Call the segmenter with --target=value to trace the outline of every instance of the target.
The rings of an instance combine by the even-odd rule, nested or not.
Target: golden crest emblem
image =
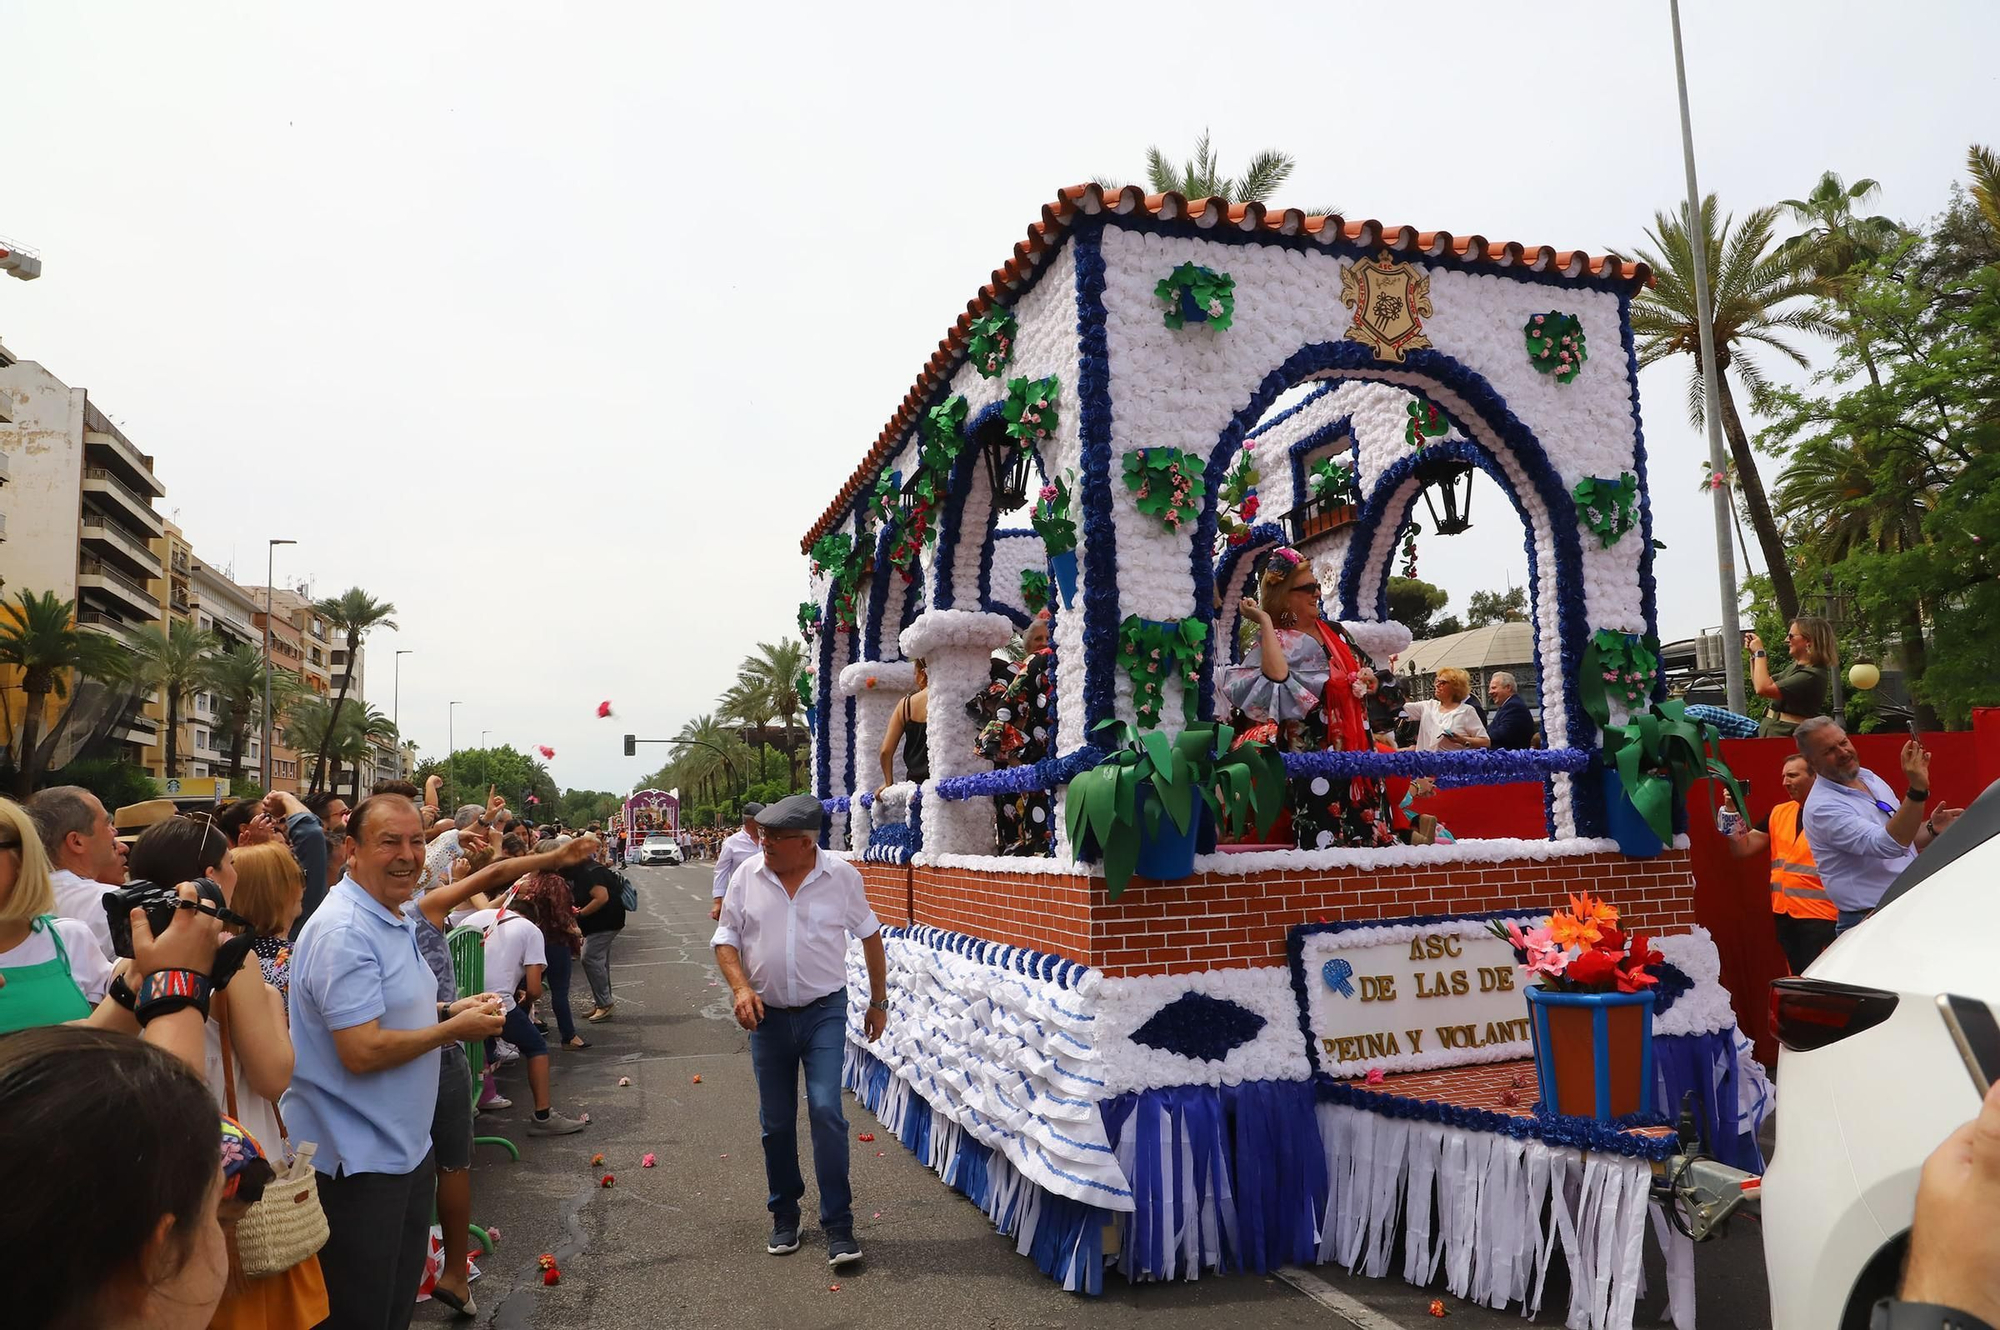
[[[1392,262],[1385,251],[1375,260],[1361,260],[1347,264],[1341,270],[1342,302],[1354,312],[1346,338],[1369,345],[1377,358],[1401,362],[1409,350],[1433,346],[1423,331],[1421,319],[1433,315],[1429,277],[1413,268],[1408,262]]]

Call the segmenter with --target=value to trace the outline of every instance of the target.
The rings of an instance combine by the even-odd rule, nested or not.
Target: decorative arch
[[[1342,569],[1340,617],[1350,619],[1386,617],[1387,552],[1423,485],[1417,469],[1443,456],[1476,464],[1499,484],[1530,531],[1527,546],[1537,671],[1541,678],[1544,724],[1569,747],[1593,747],[1597,729],[1576,701],[1575,672],[1589,636],[1580,576],[1582,553],[1573,500],[1539,441],[1478,371],[1436,350],[1412,350],[1400,366],[1378,361],[1370,348],[1350,340],[1303,346],[1264,378],[1250,401],[1238,410],[1211,449],[1205,468],[1208,493],[1190,551],[1197,614],[1211,626],[1200,686],[1200,714],[1214,715],[1216,667],[1225,652],[1217,627],[1232,631],[1241,587],[1223,588],[1231,612],[1226,620],[1219,613],[1214,546],[1219,488],[1237,453],[1276,398],[1305,381],[1377,381],[1424,394],[1439,406],[1470,441],[1434,443],[1413,451],[1379,476],[1363,478],[1367,487]],[[1601,825],[1601,802],[1588,782],[1572,781],[1571,793],[1578,826]],[[1554,623],[1545,613],[1539,549],[1552,550],[1555,564]],[[1551,673],[1545,664],[1544,644],[1556,646],[1560,667]],[[1649,573],[1651,548],[1642,557]],[[1233,567],[1241,582],[1241,561]]]

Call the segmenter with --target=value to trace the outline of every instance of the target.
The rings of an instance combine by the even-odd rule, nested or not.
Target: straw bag
[[[236,1236],[240,1262],[245,1278],[256,1279],[279,1274],[315,1255],[329,1238],[328,1224],[318,1196],[316,1174],[312,1166],[316,1143],[300,1143],[290,1165],[275,1174],[261,1198],[237,1221]],[[226,1105],[231,1118],[237,1117],[234,1071],[235,1056],[230,1031],[226,993],[218,992],[213,1000],[221,1039]],[[271,1104],[281,1133],[285,1131],[281,1112],[276,1103]],[[275,1168],[282,1151],[282,1141],[271,1158]]]

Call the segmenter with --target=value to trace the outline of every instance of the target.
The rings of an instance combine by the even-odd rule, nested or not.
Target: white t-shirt
[[[99,949],[108,962],[115,957],[106,914],[102,904],[104,896],[117,888],[81,876],[67,869],[56,869],[51,872],[51,882],[56,898],[54,914],[84,923],[95,938]]]
[[[499,993],[503,999],[503,1011],[511,1011],[515,1005],[513,993],[522,986],[527,966],[546,966],[546,944],[540,929],[533,921],[511,910],[502,915],[497,909],[475,911],[463,921],[464,925],[484,930],[484,986],[486,991]]]
[[[1442,742],[1447,734],[1462,739],[1469,737],[1488,737],[1486,729],[1477,712],[1468,702],[1448,707],[1435,699],[1406,703],[1403,713],[1419,720],[1419,726],[1415,749],[1422,750],[1464,751],[1464,744]]]
[[[54,921],[68,959],[71,976],[93,1008],[103,999],[113,976],[112,964],[99,949],[97,942],[87,925],[78,920],[58,917]],[[44,963],[57,957],[55,941],[46,929],[36,929],[16,948],[0,954],[0,970]]]

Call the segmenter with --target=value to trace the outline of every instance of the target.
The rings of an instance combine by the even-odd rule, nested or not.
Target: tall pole
[[[450,792],[449,797],[451,804],[455,807],[458,801],[458,797],[455,785],[454,727],[455,721],[455,706],[462,704],[458,701],[450,701],[448,708],[448,728],[447,787]]]
[[[392,728],[396,731],[395,744],[397,753],[395,774],[398,779],[403,779],[406,774],[401,760],[405,754],[404,741],[400,733],[399,722],[400,678],[400,656],[407,654],[413,654],[415,649],[398,649],[394,655],[394,685],[392,695]]]
[[[481,749],[481,772],[480,783],[486,783],[489,769],[488,763],[489,761],[486,746],[487,735],[491,732],[488,730],[482,730],[480,739]]]
[[[1669,0],[1688,197],[1687,233],[1693,260],[1695,293],[1711,476],[1719,480],[1727,474],[1720,413],[1718,375],[1707,262],[1707,232],[1703,224],[1695,163],[1678,6],[1678,0]],[[1731,534],[1733,500],[1725,484],[1712,489],[1723,635],[1722,650],[1729,710],[1744,715],[1746,704],[1736,570]]]
[[[274,567],[275,548],[279,545],[291,545],[297,542],[287,539],[272,539],[267,542],[266,611],[263,636],[264,674],[262,759],[260,766],[267,794],[275,787],[275,760],[272,749],[273,720],[272,713],[272,663],[271,659]]]

